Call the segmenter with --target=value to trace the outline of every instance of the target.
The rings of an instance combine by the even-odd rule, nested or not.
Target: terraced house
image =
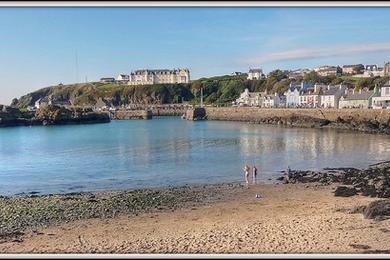
[[[300,95],[299,106],[302,107],[306,107],[311,108],[320,107],[321,103],[320,95],[322,95],[323,91],[323,89],[327,86],[325,85],[315,84],[313,88],[308,88],[303,90]]]
[[[372,100],[373,96],[378,94],[378,90],[376,86],[375,89],[370,91],[371,90],[361,90],[363,89],[357,90],[353,89],[351,93],[351,91],[347,92],[347,94],[341,97],[339,103],[339,108],[358,108],[367,109],[372,107]]]
[[[339,101],[342,96],[346,94],[347,88],[347,87],[341,84],[337,86],[333,86],[329,85],[324,89],[323,93],[320,98],[321,100],[321,107],[326,108],[339,108]]]

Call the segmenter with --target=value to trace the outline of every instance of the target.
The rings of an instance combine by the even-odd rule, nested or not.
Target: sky
[[[356,8],[261,7],[205,7],[201,8],[157,7],[141,8],[137,7],[103,8],[82,7],[12,8],[0,7],[0,104],[10,104],[11,100],[46,86],[98,80],[102,77],[115,77],[121,73],[127,73],[134,69],[190,68],[191,79],[229,74],[235,71],[247,72],[249,68],[261,68],[267,73],[275,69],[310,68],[324,64],[337,65],[360,63],[367,64],[377,64],[381,66],[390,59],[390,28],[389,24],[390,8]]]

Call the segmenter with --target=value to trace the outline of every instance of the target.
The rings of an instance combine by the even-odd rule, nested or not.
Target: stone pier
[[[204,108],[198,107],[196,108],[189,109],[186,111],[185,118],[188,120],[193,120],[191,121],[200,120],[204,120],[206,117],[206,110]]]
[[[128,111],[116,111],[114,115],[114,118],[120,120],[139,119],[152,119],[153,115],[151,110],[130,110]]]

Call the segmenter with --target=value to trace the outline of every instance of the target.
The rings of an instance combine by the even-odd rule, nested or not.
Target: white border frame
[[[9,7],[32,7],[36,8],[43,7],[135,7],[214,7],[320,7],[390,7],[390,1],[353,2],[345,1],[287,1],[265,1],[261,2],[253,1],[230,2],[216,1],[155,1],[135,1],[131,2],[121,1],[86,1],[38,1],[34,2],[28,1],[5,1],[0,3],[0,8]],[[40,259],[50,259],[54,258],[63,259],[83,258],[88,259],[99,259],[114,258],[119,259],[136,258],[151,259],[158,258],[165,259],[190,258],[207,259],[211,258],[220,259],[231,259],[238,258],[253,259],[258,258],[281,259],[289,258],[290,259],[337,259],[341,258],[346,259],[365,259],[369,258],[382,259],[390,259],[390,254],[329,254],[0,254],[0,258],[23,259],[21,258]]]

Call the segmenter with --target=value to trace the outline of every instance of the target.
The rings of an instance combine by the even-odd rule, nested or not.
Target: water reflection
[[[257,164],[260,181],[277,175],[289,165],[294,169],[316,169],[341,166],[366,167],[368,164],[388,159],[390,148],[389,136],[364,134],[322,129],[289,128],[234,122],[191,122],[175,118],[167,118],[147,121],[115,121],[109,124],[80,126],[17,128],[0,129],[0,193],[14,193],[35,190],[43,192],[50,192],[86,190],[113,189],[132,187],[172,185],[180,185],[190,183],[205,183],[242,180],[242,165],[246,160],[250,166]]]

